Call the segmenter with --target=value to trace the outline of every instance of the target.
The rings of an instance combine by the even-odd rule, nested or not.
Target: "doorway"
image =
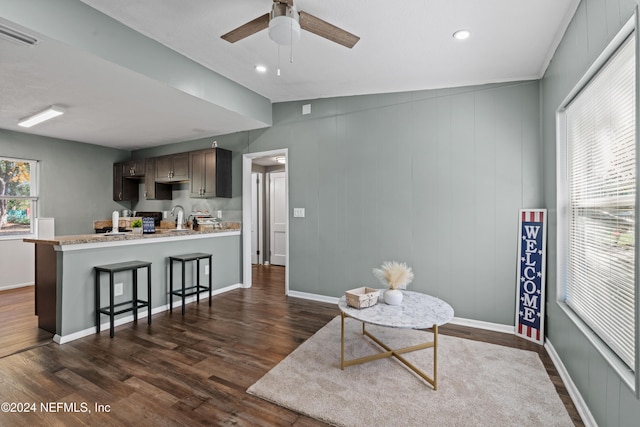
[[[247,154],[243,155],[243,223],[249,226],[243,226],[242,272],[243,276],[243,287],[247,288],[252,286],[252,276],[256,271],[255,266],[279,266],[284,272],[284,293],[288,295],[289,287],[288,249],[289,245],[288,184],[288,149],[277,150]]]

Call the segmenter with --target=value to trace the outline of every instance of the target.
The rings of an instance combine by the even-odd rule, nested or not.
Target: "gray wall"
[[[39,160],[39,217],[55,217],[55,234],[61,235],[93,233],[93,219],[111,218],[111,211],[129,207],[130,202],[119,203],[112,200],[112,185],[113,163],[130,157],[130,152],[95,145],[44,137],[0,129],[0,155],[11,157]]]
[[[93,220],[103,218],[107,219],[111,217],[111,212],[129,206],[112,201],[112,167],[113,163],[129,157],[129,152],[87,144],[32,135],[0,129],[0,156],[35,160],[39,160],[39,192],[38,213],[40,217],[55,217],[55,234],[61,235],[93,233]],[[33,245],[17,240],[0,240],[0,271],[7,272],[0,275],[0,288],[33,282]]]
[[[557,266],[556,257],[557,233],[555,113],[562,101],[578,82],[591,64],[632,15],[637,2],[633,0],[588,0],[581,3],[541,83],[542,115],[544,152],[545,204],[549,211],[547,282],[547,334],[598,424],[604,426],[637,426],[640,419],[640,402],[574,324],[555,303],[558,287],[556,276]]]
[[[325,99],[274,104],[272,128],[233,134],[136,151],[133,156],[148,157],[210,147],[214,138],[222,148],[233,150],[233,198],[204,201],[213,209],[226,209],[234,216],[241,211],[241,154],[289,148],[290,207],[306,207],[306,218],[293,218],[290,210],[290,290],[337,297],[349,289],[364,285],[377,285],[370,270],[387,260],[405,261],[413,267],[416,279],[410,288],[439,296],[451,303],[459,317],[510,325],[514,324],[518,209],[542,206],[542,156],[539,132],[539,82],[532,81],[451,89]],[[179,189],[172,202],[144,201],[134,204],[137,210],[163,210],[177,201],[189,210],[197,201],[181,196]],[[300,108],[307,103],[312,103],[312,114],[303,116]]]
[[[542,206],[541,148],[539,136],[539,82],[515,83],[441,90],[314,100],[311,115],[301,116],[302,102],[274,104],[274,127],[250,132],[250,152],[258,152],[281,148],[289,148],[290,208],[306,207],[306,218],[290,218],[290,290],[337,297],[348,289],[364,285],[377,285],[370,270],[387,260],[405,261],[413,267],[416,281],[409,288],[439,296],[451,303],[459,317],[513,325],[514,315],[518,209]]]

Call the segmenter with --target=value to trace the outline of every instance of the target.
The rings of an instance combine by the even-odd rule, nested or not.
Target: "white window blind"
[[[635,238],[636,157],[635,82],[635,35],[631,35],[611,57],[601,69],[566,108],[568,179],[568,254],[566,304],[633,370],[635,365]]]

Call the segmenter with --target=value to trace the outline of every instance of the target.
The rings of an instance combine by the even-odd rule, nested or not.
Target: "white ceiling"
[[[266,29],[234,44],[219,39],[221,35],[269,11],[272,0],[217,1],[213,0],[81,0],[86,4],[216,72],[275,102],[353,95],[407,91],[534,79],[542,76],[580,0],[402,0],[393,2],[378,0],[297,0],[298,8],[361,37],[352,50],[304,31],[301,40],[291,49],[278,46],[268,38]],[[41,36],[39,44],[29,49],[0,39],[0,128],[26,131],[16,126],[17,120],[52,104],[63,102],[75,112],[30,129],[31,133],[127,149],[146,147],[246,130],[256,125],[250,120],[244,120],[217,106],[114,64]],[[463,42],[452,39],[453,32],[463,28],[471,30],[471,38]],[[268,71],[261,75],[253,69],[256,64],[267,65]],[[279,63],[281,76],[275,75]]]

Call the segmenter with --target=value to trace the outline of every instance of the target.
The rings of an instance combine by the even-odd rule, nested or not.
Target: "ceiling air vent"
[[[8,27],[0,23],[0,38],[2,38],[13,42],[18,43],[23,45],[32,46],[37,43],[38,40],[34,37]]]

